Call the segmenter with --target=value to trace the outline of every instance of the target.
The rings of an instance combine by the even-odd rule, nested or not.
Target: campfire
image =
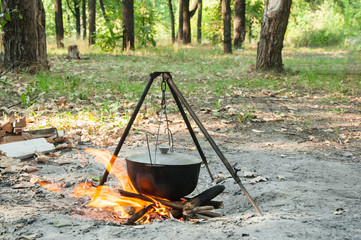
[[[174,218],[182,220],[195,217],[198,214],[209,217],[218,217],[222,215],[211,211],[216,208],[219,208],[224,204],[220,201],[212,201],[213,198],[220,194],[224,190],[224,186],[220,185],[215,186],[192,198],[186,199],[181,199],[178,201],[172,201],[138,193],[128,176],[124,160],[118,158],[109,172],[119,180],[119,186],[115,187],[102,186],[96,186],[91,182],[82,182],[72,190],[72,196],[77,198],[88,197],[92,200],[87,205],[90,207],[108,211],[113,213],[114,221],[129,225],[134,224],[146,224],[156,220],[162,220],[170,218]],[[111,158],[112,154],[106,150],[88,149],[83,150],[95,156],[95,160],[107,167]],[[37,182],[49,190],[56,192],[62,192],[62,184],[40,181]]]
[[[221,207],[223,203],[211,200],[224,191],[224,185],[216,185],[191,198],[184,197],[193,192],[196,187],[201,163],[205,166],[212,181],[213,179],[206,158],[193,130],[183,107],[183,104],[190,115],[196,123],[212,147],[259,215],[262,214],[245,188],[237,174],[193,111],[173,81],[169,72],[155,72],[150,75],[150,78],[113,154],[104,150],[86,149],[85,151],[96,156],[96,160],[105,166],[105,171],[97,187],[89,182],[78,185],[73,191],[73,197],[82,197],[86,196],[91,198],[88,206],[112,211],[116,219],[124,224],[143,224],[151,222],[156,219],[161,220],[169,218],[186,219],[195,217],[199,214],[209,217],[218,217],[222,215],[211,211]],[[118,155],[133,124],[148,92],[154,80],[160,75],[164,78],[161,83],[162,97],[158,134],[156,137],[155,152],[151,153],[147,134],[148,152],[129,156],[124,160],[119,159]],[[167,85],[172,94],[193,141],[200,155],[200,159],[180,153],[173,153],[173,136],[168,125],[167,108],[165,96]],[[158,141],[160,125],[164,114],[166,124],[165,131],[168,135],[168,145],[160,145]],[[109,174],[115,175],[119,182],[119,187],[115,188],[103,185],[107,180]],[[59,190],[57,185],[43,184],[49,189]],[[157,158],[157,151],[160,152]]]

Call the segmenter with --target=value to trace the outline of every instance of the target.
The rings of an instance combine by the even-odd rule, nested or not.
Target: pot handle
[[[155,135],[149,132],[146,132],[146,136],[147,146],[149,157],[151,165],[153,165],[151,154],[150,150],[149,141],[149,137],[148,136],[149,134],[153,135]]]
[[[169,128],[168,126],[165,130],[166,132],[167,130],[168,136],[168,141],[171,148],[170,149],[171,153],[172,152],[174,151],[173,147],[174,147],[173,135],[170,129]]]

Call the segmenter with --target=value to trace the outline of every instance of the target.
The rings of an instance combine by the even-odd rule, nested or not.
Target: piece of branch
[[[194,0],[191,6],[189,11],[190,15],[190,19],[191,18],[195,15],[196,10],[197,12],[198,4],[198,0]]]
[[[73,15],[76,16],[75,12],[71,7],[68,0],[66,0],[68,6]]]
[[[128,218],[124,224],[127,225],[132,225],[138,220],[145,214],[153,207],[154,207],[154,204],[151,204],[146,207],[133,214],[133,215]]]
[[[211,206],[199,206],[201,207],[196,207],[189,209],[184,208],[183,213],[183,215],[188,216],[189,216],[199,213],[206,211],[211,211],[215,209]]]
[[[205,205],[214,198],[224,191],[225,187],[224,185],[216,185],[206,190],[192,198],[187,201],[195,206],[203,206]]]

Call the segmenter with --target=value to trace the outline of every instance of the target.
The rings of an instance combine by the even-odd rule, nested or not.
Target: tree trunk
[[[76,19],[76,26],[77,38],[79,39],[81,34],[81,30],[80,15],[80,1],[82,0],[74,0],[75,17]]]
[[[24,67],[28,67],[33,70],[40,66],[43,67],[48,68],[46,41],[45,26],[45,13],[42,1],[40,0],[3,0],[2,5],[4,12],[11,13],[11,21],[8,21],[3,28],[4,62],[5,67],[9,70]],[[21,12],[22,17],[18,16]]]
[[[190,17],[189,4],[189,0],[182,0],[183,4],[182,6],[183,10],[183,42],[184,44],[188,44],[191,43],[191,32]]]
[[[85,40],[87,36],[87,30],[86,15],[86,0],[82,0],[82,17],[83,33],[83,40]]]
[[[105,6],[104,5],[103,0],[99,0],[99,2],[102,12],[104,18],[107,24],[108,23],[110,22],[110,21],[108,16],[105,10]]]
[[[197,28],[197,42],[200,43],[202,42],[202,0],[198,0],[198,11]]]
[[[195,14],[196,10],[197,12],[198,4],[198,0],[194,0],[191,7],[190,8],[189,13],[190,11],[189,15],[191,19]]]
[[[245,38],[245,34],[246,30],[245,27],[245,23],[246,1],[244,0],[235,0],[235,8],[234,27],[234,48],[239,49],[242,47],[242,43],[244,42]]]
[[[172,5],[172,1],[170,0],[168,0],[169,10],[170,14],[171,26],[171,35],[172,43],[176,42],[175,41],[175,23],[173,9]]]
[[[122,5],[123,25],[123,50],[134,50],[134,0],[122,0]]]
[[[179,22],[177,38],[178,42],[184,41],[183,40],[183,0],[179,0]]]
[[[56,40],[57,44],[57,48],[62,48],[64,47],[64,43],[62,42],[64,38],[63,18],[62,7],[62,1],[60,0],[54,0],[55,19]]]
[[[96,21],[96,0],[89,0],[88,2],[89,20],[89,46],[93,45],[95,43],[96,27],[95,25]]]
[[[258,43],[257,54],[256,69],[268,71],[269,70],[283,71],[282,54],[283,42],[285,33],[287,28],[290,11],[292,0],[271,0],[265,3],[263,18],[261,25],[261,29],[260,38]]]
[[[223,25],[223,29],[224,35],[223,37],[224,53],[232,53],[232,47],[231,28],[231,15],[230,0],[222,0],[222,5]]]

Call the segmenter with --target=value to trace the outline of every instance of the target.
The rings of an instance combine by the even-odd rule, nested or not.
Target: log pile
[[[217,185],[208,189],[194,197],[188,199],[184,202],[179,202],[169,201],[164,199],[160,199],[153,197],[151,198],[147,196],[141,194],[133,193],[118,189],[120,195],[127,197],[140,199],[144,201],[147,201],[151,204],[137,212],[136,212],[129,217],[124,224],[127,225],[131,225],[143,217],[142,216],[156,203],[154,202],[157,201],[166,206],[172,208],[171,215],[175,218],[179,219],[180,218],[184,219],[189,218],[191,219],[196,218],[196,214],[202,215],[208,217],[219,217],[222,215],[211,210],[217,209],[223,206],[223,202],[211,200],[224,191],[225,187],[222,185]]]
[[[11,117],[0,121],[0,144],[2,144],[11,142],[22,141],[26,139],[22,136],[23,129],[26,127],[26,118],[24,117],[17,118],[15,117]]]
[[[45,138],[49,142],[53,142],[54,139],[60,137],[61,133],[59,133],[56,128],[50,128],[35,130],[26,130],[27,122],[25,117],[11,117],[0,121],[0,145],[3,144],[28,140],[40,138]]]

